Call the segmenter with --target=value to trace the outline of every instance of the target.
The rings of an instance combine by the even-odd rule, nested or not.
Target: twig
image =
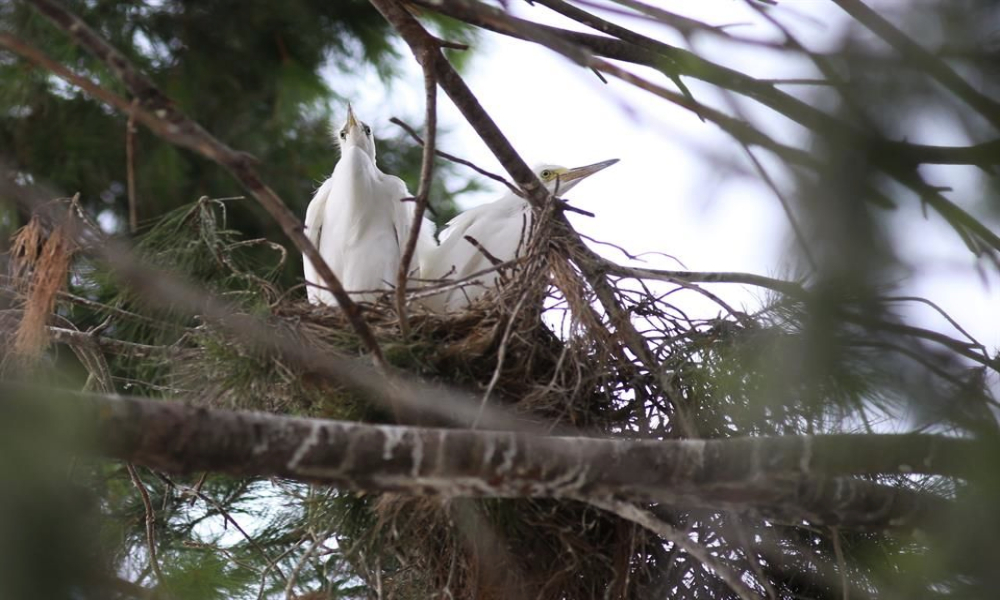
[[[497,351],[497,359],[493,374],[483,395],[479,409],[476,417],[471,424],[470,429],[476,429],[492,394],[502,374],[510,338],[517,316],[522,308],[528,296],[529,288],[526,287],[521,293],[517,303],[514,308],[507,317],[507,322],[504,328],[504,332]],[[466,239],[470,239],[467,235]]]
[[[462,238],[476,248],[494,267],[498,267],[505,262],[498,258],[490,252],[476,239],[472,236],[466,235]]]
[[[798,283],[748,273],[736,272],[708,272],[664,270],[624,266],[602,258],[599,265],[603,271],[609,274],[638,279],[649,279],[676,282],[680,281],[696,283],[725,283],[751,285],[773,290],[797,299],[804,299],[809,297],[809,292]]]
[[[126,163],[128,211],[130,233],[134,235],[138,229],[138,213],[136,196],[136,192],[134,148],[136,131],[135,126],[135,108],[138,102],[137,98],[132,101],[133,110],[128,115],[125,140],[126,144]]]
[[[747,538],[743,521],[737,521],[728,524],[737,537],[742,548],[747,562],[753,571],[758,581],[765,590],[768,600],[778,600],[777,594],[772,583],[763,570],[760,557],[757,552],[749,542]]]
[[[785,214],[797,242],[806,261],[814,271],[818,269],[818,264],[810,248],[806,237],[789,201],[752,150],[746,143],[740,142],[742,147],[754,166],[761,178],[776,196]]]
[[[760,597],[743,582],[740,575],[713,557],[708,549],[693,541],[684,534],[646,510],[640,508],[631,503],[610,499],[600,499],[586,498],[585,502],[603,510],[610,512],[624,519],[640,525],[679,547],[696,559],[707,569],[713,572],[721,579],[743,600],[753,600]]]
[[[177,484],[170,478],[162,472],[154,470],[154,472],[162,481],[184,493],[196,496],[212,506],[222,516],[224,520],[230,523],[262,557],[267,562],[269,566],[273,565],[274,569],[282,579],[286,579],[285,575],[275,561],[270,558],[267,553],[253,537],[248,534],[223,506],[203,492],[187,486]]]
[[[429,199],[429,195],[433,179],[434,160],[437,132],[437,86],[433,60],[429,56],[429,50],[425,49],[423,53],[415,55],[423,70],[425,89],[425,135],[426,141],[423,148],[420,177],[414,213],[410,231],[399,265],[395,293],[395,302],[400,329],[403,339],[408,339],[410,330],[406,310],[406,289],[410,265],[415,252]]]
[[[178,350],[169,346],[156,346],[124,341],[99,335],[95,333],[87,333],[49,325],[48,330],[54,341],[70,345],[76,344],[95,345],[103,350],[112,352],[117,354],[135,357],[147,357],[167,353],[174,353]]]
[[[385,364],[380,347],[357,306],[350,298],[319,252],[304,233],[303,223],[261,179],[254,166],[254,160],[246,153],[234,150],[221,142],[184,114],[140,71],[123,55],[109,44],[78,17],[53,0],[30,0],[36,9],[102,62],[122,81],[138,102],[134,105],[92,83],[81,85],[85,80],[64,68],[52,69],[57,64],[29,46],[3,33],[0,41],[23,56],[46,67],[59,76],[91,93],[127,114],[133,115],[157,135],[176,145],[189,149],[217,163],[243,184],[278,223],[284,232],[315,266],[318,273],[332,293],[370,354],[377,368],[383,369]]]
[[[295,565],[287,578],[287,582],[285,588],[285,592],[286,600],[295,600],[294,595],[294,586],[300,573],[306,564],[316,551],[322,545],[322,540],[329,536],[329,529],[323,534],[322,539],[317,539],[313,533],[313,542],[306,550]]]
[[[501,176],[486,170],[469,161],[439,150],[434,151],[439,156],[450,161],[470,168],[480,174],[504,185],[515,195],[521,196],[522,192]],[[417,134],[413,128],[398,118],[394,117],[389,120],[403,129],[422,146],[424,143],[423,139]]]
[[[147,544],[150,561],[150,565],[157,579],[158,583],[162,584],[164,580],[158,561],[156,548],[155,529],[155,513],[147,490],[144,484],[141,480],[135,468],[131,462],[126,462],[125,465],[132,482],[139,492],[145,508],[145,520],[147,539]]]
[[[971,346],[982,349],[985,353],[986,346],[971,334],[941,307],[929,299],[915,296],[895,296],[891,297],[882,297],[877,299],[882,302],[914,302],[923,304],[929,307],[936,312],[958,331],[967,338]]]
[[[257,600],[263,600],[266,586],[266,579],[271,570],[275,569],[278,563],[304,543],[309,535],[305,535],[297,542],[291,545],[285,551],[272,561],[270,561],[266,568],[262,571],[260,585],[258,589]]]
[[[840,574],[841,584],[843,592],[842,595],[842,600],[849,600],[850,596],[849,592],[850,586],[847,571],[847,567],[844,555],[842,550],[839,530],[835,527],[830,527],[830,533],[835,554]]]

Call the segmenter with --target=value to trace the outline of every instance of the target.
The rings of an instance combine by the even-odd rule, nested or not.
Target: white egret
[[[494,259],[505,262],[521,256],[526,251],[527,235],[531,230],[533,219],[531,206],[522,198],[510,192],[497,200],[468,210],[453,218],[440,236],[440,246],[428,248],[421,258],[420,265],[421,278],[425,280],[461,280],[494,266]],[[464,308],[495,286],[499,276],[496,271],[479,277],[480,284],[450,289],[423,299],[423,304],[427,309],[437,312],[453,312]],[[568,168],[555,165],[540,165],[535,168],[535,173],[548,190],[561,196],[587,177],[616,163],[617,158],[582,167]],[[486,254],[469,241],[467,237],[474,239],[490,256]]]
[[[305,232],[354,300],[373,301],[379,297],[380,291],[395,285],[399,261],[410,232],[415,208],[414,203],[401,201],[410,195],[404,182],[397,177],[385,174],[375,165],[376,150],[371,128],[355,116],[352,107],[348,105],[347,120],[336,136],[341,155],[331,175],[316,192],[308,207],[305,222]],[[304,273],[309,301],[314,304],[337,305],[332,293],[322,288],[323,284],[310,260],[304,256]],[[434,244],[432,226],[425,219],[418,243],[418,255]]]

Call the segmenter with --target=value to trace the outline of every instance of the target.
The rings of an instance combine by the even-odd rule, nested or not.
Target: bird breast
[[[338,231],[343,243],[353,245],[371,235],[394,232],[394,210],[400,199],[399,190],[389,182],[360,148],[346,148],[332,175],[334,182],[332,194],[327,205],[327,225]]]

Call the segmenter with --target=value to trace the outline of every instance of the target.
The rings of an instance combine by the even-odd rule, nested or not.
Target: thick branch
[[[277,476],[372,492],[394,491],[482,497],[606,497],[747,512],[782,520],[807,520],[819,524],[867,528],[916,526],[932,511],[943,510],[948,504],[935,497],[843,476],[851,474],[930,473],[953,476],[965,474],[986,449],[971,441],[928,435],[842,435],[674,441],[632,441],[575,437],[559,437],[500,432],[371,425],[199,408],[179,403],[110,396],[73,394],[70,401],[46,402],[39,397],[17,399],[7,392],[6,410],[35,410],[46,405],[62,416],[73,410],[75,422],[93,429],[96,452],[169,472],[215,471],[240,476]]]
[[[126,114],[133,115],[157,135],[176,145],[187,148],[219,164],[244,185],[278,223],[297,248],[313,262],[320,276],[343,310],[377,365],[382,366],[384,361],[376,340],[357,307],[304,232],[303,224],[279,197],[261,179],[253,165],[253,159],[245,153],[234,150],[221,142],[188,117],[156,87],[154,83],[79,18],[57,2],[50,0],[31,0],[37,10],[70,36],[74,41],[101,61],[119,78],[138,101],[134,104],[117,100],[108,102]],[[6,45],[30,60],[42,56],[40,52],[23,53],[27,45],[22,43],[19,48]],[[66,70],[52,72],[65,79]],[[111,94],[106,92],[98,97],[106,101]],[[66,79],[71,83],[77,83],[80,78]],[[5,36],[4,42],[10,42],[10,36]]]

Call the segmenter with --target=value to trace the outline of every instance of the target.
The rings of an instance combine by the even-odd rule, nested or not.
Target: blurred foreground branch
[[[806,520],[814,524],[871,529],[926,527],[950,505],[941,497],[854,479],[848,475],[918,473],[959,476],[968,472],[972,458],[983,450],[978,442],[928,435],[847,435],[740,438],[726,440],[630,441],[577,437],[552,437],[513,433],[373,425],[201,408],[178,403],[112,396],[71,394],[66,400],[46,403],[19,390],[6,394],[20,399],[5,402],[8,412],[49,404],[91,430],[97,453],[177,474],[210,471],[239,476],[276,476],[370,492],[396,491],[482,497],[609,497],[743,512],[787,522]]]

